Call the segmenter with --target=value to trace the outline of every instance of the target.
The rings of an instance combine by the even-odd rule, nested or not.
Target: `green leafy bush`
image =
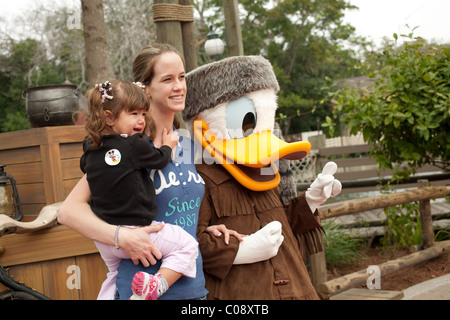
[[[382,246],[391,246],[403,248],[409,248],[414,245],[418,245],[422,243],[421,222],[418,203],[409,203],[397,206],[388,207],[384,209],[386,216],[386,222],[385,235],[381,240]]]
[[[334,219],[330,219],[323,222],[323,227],[326,233],[323,238],[325,249],[325,254],[327,266],[328,269],[332,269],[336,267],[359,263],[364,256],[364,241],[359,238],[351,238],[345,231],[341,229],[339,225],[335,224]]]
[[[428,45],[426,41],[410,34],[402,46],[396,47],[396,42],[390,45],[382,52],[367,60],[364,66],[374,83],[365,88],[346,87],[334,92],[331,96],[334,108],[332,117],[328,117],[324,126],[329,127],[332,133],[335,128],[335,123],[338,119],[346,124],[352,134],[362,132],[365,141],[373,146],[372,154],[379,165],[379,169],[393,169],[397,179],[406,178],[418,168],[426,164],[431,164],[448,171],[450,167],[450,100],[450,51],[443,46]]]

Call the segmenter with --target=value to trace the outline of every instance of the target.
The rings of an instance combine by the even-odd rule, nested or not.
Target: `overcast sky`
[[[393,33],[402,34],[409,34],[411,30],[406,27],[407,24],[411,27],[418,27],[414,32],[414,36],[420,36],[428,40],[434,40],[439,43],[445,43],[450,42],[450,0],[350,0],[350,3],[359,7],[359,10],[353,10],[346,13],[345,20],[354,26],[358,34],[365,36],[373,40],[377,43],[385,36],[392,40]]]
[[[379,44],[384,36],[391,39],[394,32],[398,34],[407,33],[411,32],[405,26],[418,27],[414,33],[415,35],[420,36],[428,40],[435,40],[439,43],[450,42],[450,0],[350,0],[350,3],[359,7],[359,10],[354,10],[347,12],[345,20],[354,26],[358,34],[365,36]],[[0,16],[9,19],[34,6],[32,5],[40,0],[0,0]],[[64,2],[79,7],[80,0],[61,0],[52,2]]]

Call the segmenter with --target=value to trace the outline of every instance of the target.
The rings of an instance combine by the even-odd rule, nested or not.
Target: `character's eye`
[[[246,97],[242,97],[228,103],[226,109],[226,117],[227,129],[229,136],[233,139],[246,137],[252,133],[256,125],[256,110],[254,104],[252,100]]]

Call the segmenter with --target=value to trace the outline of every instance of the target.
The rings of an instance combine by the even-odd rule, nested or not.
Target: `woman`
[[[101,220],[92,212],[89,205],[90,192],[85,175],[75,187],[64,202],[59,211],[58,223],[64,224],[92,240],[112,245],[116,244],[130,256],[131,260],[122,260],[117,280],[118,298],[127,299],[132,295],[131,288],[132,277],[138,270],[153,273],[159,268],[160,251],[155,247],[147,234],[158,231],[164,226],[160,225],[147,226],[134,229],[121,228],[117,238],[115,234],[116,227]],[[134,78],[145,85],[145,92],[150,100],[151,116],[153,120],[149,143],[159,148],[162,144],[161,136],[151,135],[156,132],[162,132],[163,128],[179,128],[175,113],[184,110],[186,89],[184,59],[171,45],[156,44],[144,48],[137,56],[133,65]],[[162,170],[153,170],[149,173],[154,181],[157,205],[159,210],[156,220],[179,225],[195,238],[198,219],[198,211],[204,192],[204,183],[194,167],[193,141],[180,135],[180,141],[175,151],[175,156],[172,162]],[[200,299],[206,296],[201,253],[197,260],[197,274],[195,278],[181,277],[162,297],[166,299]],[[230,232],[223,226],[216,226],[208,229],[216,235],[223,233],[227,242]],[[240,237],[237,233],[231,234]]]

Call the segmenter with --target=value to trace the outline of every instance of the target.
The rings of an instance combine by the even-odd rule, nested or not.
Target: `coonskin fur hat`
[[[277,92],[279,91],[279,85],[274,73],[272,66],[269,61],[261,56],[234,56],[199,67],[190,72],[186,76],[186,83],[187,87],[186,104],[185,108],[182,114],[184,121],[189,121],[202,111],[216,106],[227,101],[232,101],[248,93],[255,91],[272,88]]]

